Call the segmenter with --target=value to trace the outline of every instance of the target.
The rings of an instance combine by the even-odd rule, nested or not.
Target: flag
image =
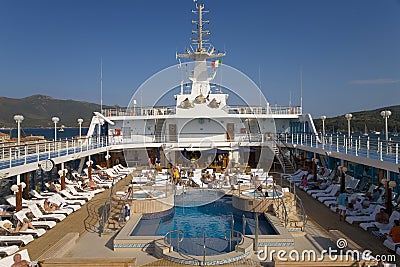
[[[222,65],[222,60],[220,59],[218,60],[213,60],[211,66],[213,67],[211,68],[215,68],[218,67]]]

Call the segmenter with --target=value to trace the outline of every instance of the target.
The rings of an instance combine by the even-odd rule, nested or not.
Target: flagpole
[[[102,81],[102,56],[101,58],[100,74],[100,110],[101,112],[100,111],[101,115],[103,111],[103,96]]]

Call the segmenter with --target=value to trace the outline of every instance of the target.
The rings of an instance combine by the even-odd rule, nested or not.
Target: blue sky
[[[211,42],[216,48],[228,52],[222,62],[241,70],[259,84],[259,70],[263,90],[270,104],[288,105],[290,93],[294,104],[299,104],[299,69],[303,71],[303,98],[304,110],[316,117],[323,115],[333,116],[356,111],[400,104],[400,1],[392,0],[289,0],[213,1],[203,1],[210,12],[207,16],[210,20]],[[176,63],[175,52],[183,52],[190,42],[193,15],[190,11],[194,5],[192,0],[156,1],[136,0],[0,0],[0,95],[17,98],[37,94],[45,94],[55,98],[82,100],[99,103],[99,79],[100,57],[103,61],[103,72],[104,104],[125,106],[138,86],[153,74]]]

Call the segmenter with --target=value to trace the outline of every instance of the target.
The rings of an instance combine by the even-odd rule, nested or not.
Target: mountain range
[[[364,132],[366,127],[369,132],[376,131],[384,133],[385,131],[385,119],[380,115],[381,111],[386,110],[391,110],[391,115],[388,119],[388,131],[393,132],[396,130],[400,131],[400,105],[395,106],[384,107],[378,109],[365,111],[355,112],[352,113],[353,116],[350,122],[351,130],[353,132]],[[345,114],[338,116],[325,119],[325,128],[327,133],[338,132],[347,132],[348,130],[347,119],[345,118]],[[314,122],[318,132],[322,132],[322,120],[319,118],[314,118]]]
[[[82,126],[89,126],[94,111],[100,111],[100,105],[92,103],[72,100],[65,100],[53,99],[52,97],[41,95],[33,95],[28,97],[17,99],[4,97],[0,97],[0,127],[9,128],[7,127],[15,128],[16,124],[13,118],[15,114],[20,114],[24,116],[24,119],[22,123],[22,128],[53,127],[52,117],[56,116],[60,118],[59,125],[64,125],[67,127],[78,127],[77,119],[80,118],[84,119]]]
[[[84,119],[83,126],[85,127],[89,126],[94,111],[100,111],[100,105],[83,101],[55,99],[49,96],[41,95],[33,95],[28,97],[17,99],[4,97],[0,97],[0,127],[10,128],[15,128],[16,124],[13,118],[14,115],[19,114],[24,115],[24,120],[21,127],[28,128],[53,127],[52,117],[56,116],[60,118],[59,126],[64,125],[67,127],[78,127],[77,119],[80,118]],[[385,107],[373,110],[356,112],[352,113],[353,117],[351,120],[351,130],[355,132],[363,132],[366,125],[369,131],[377,131],[384,132],[385,126],[384,120],[380,114],[381,110],[390,110],[393,114],[388,118],[389,131],[400,130],[400,105],[395,106]],[[343,115],[325,119],[326,132],[347,132],[347,121]],[[322,122],[320,118],[313,118],[318,132],[322,131]],[[103,108],[110,108],[108,105]]]

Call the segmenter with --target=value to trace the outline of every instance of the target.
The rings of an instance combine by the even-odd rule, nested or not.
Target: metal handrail
[[[303,225],[303,229],[304,227],[307,223],[307,217],[303,203],[301,199],[296,195],[295,194],[296,202],[296,206],[298,205],[302,211],[301,218],[302,216]]]
[[[172,230],[165,234],[164,237],[164,242],[169,246],[170,252],[172,247],[172,235],[173,233],[177,233],[177,251],[179,251],[179,244],[183,241],[184,237],[184,232],[185,231],[177,229],[179,230]],[[183,234],[182,235],[179,239],[179,233]],[[168,235],[169,237],[169,243],[168,240]]]
[[[227,232],[228,234],[229,232],[229,239],[230,247],[230,251],[232,251],[232,243],[234,238],[240,239],[240,241],[236,244],[238,245],[242,245],[244,241],[244,235],[240,232],[236,230],[228,229],[230,230],[225,230],[224,235],[224,239],[227,240],[228,240]],[[236,236],[235,234],[236,232]]]
[[[282,215],[285,228],[288,224],[288,215],[286,207],[284,201],[283,202],[283,197],[278,197],[275,183],[273,183],[273,200],[276,200],[278,201],[278,204],[276,204],[276,201],[273,202],[277,205],[277,208],[276,208],[278,211],[281,206],[282,208]],[[278,217],[280,217],[281,215],[281,214],[277,213]]]
[[[110,214],[111,208],[110,204],[109,206],[107,201],[106,200],[103,207],[104,207],[99,219],[99,234],[101,235],[105,230],[106,222],[108,221]]]

